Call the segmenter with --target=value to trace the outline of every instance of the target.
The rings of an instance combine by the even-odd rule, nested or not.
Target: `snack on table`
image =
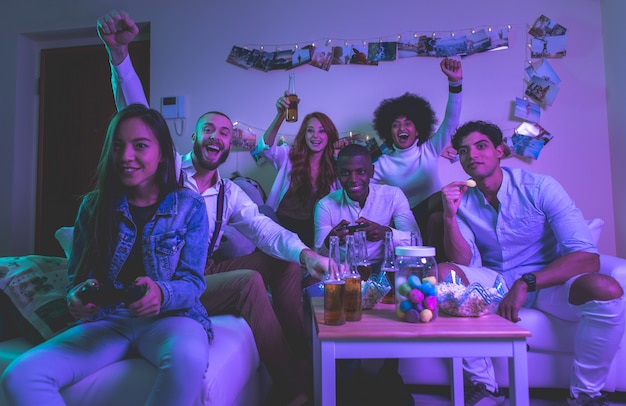
[[[506,294],[503,281],[500,275],[497,277],[493,288],[485,288],[479,283],[473,283],[466,287],[456,277],[448,278],[443,282],[438,285],[438,300],[439,308],[446,313],[454,316],[469,317],[478,317],[490,313],[503,298]]]
[[[386,276],[381,276],[381,274],[374,274],[367,280],[362,282],[362,309],[367,310],[371,309],[388,293],[391,288]]]

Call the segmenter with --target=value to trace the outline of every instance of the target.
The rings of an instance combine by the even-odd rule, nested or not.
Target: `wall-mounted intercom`
[[[185,96],[173,96],[171,97],[161,97],[161,113],[165,119],[185,118]]]

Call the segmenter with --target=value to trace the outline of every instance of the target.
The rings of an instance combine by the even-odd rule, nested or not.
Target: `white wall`
[[[97,17],[111,7],[124,8],[138,21],[151,23],[151,104],[158,107],[161,96],[186,95],[188,116],[185,134],[175,140],[180,151],[185,152],[191,147],[190,132],[194,119],[205,111],[216,109],[255,127],[266,128],[275,113],[274,102],[287,85],[287,71],[264,72],[242,69],[224,62],[232,45],[261,44],[292,44],[328,38],[367,39],[392,36],[406,31],[450,31],[494,25],[512,24],[509,50],[475,55],[464,59],[464,103],[461,120],[483,119],[495,122],[509,133],[520,123],[511,118],[511,102],[523,94],[526,62],[528,58],[526,43],[528,26],[542,13],[568,28],[568,56],[549,60],[563,81],[554,105],[542,112],[541,124],[556,137],[542,152],[539,160],[529,164],[516,159],[508,160],[506,164],[550,174],[562,183],[588,218],[601,216],[606,222],[600,243],[601,252],[616,253],[602,35],[601,3],[596,0],[567,0],[511,2],[450,0],[445,2],[394,0],[371,6],[355,0],[322,0],[310,3],[269,0],[264,2],[191,0],[183,2],[155,4],[148,0],[98,2],[66,1],[62,9],[43,0],[33,0],[27,3],[11,4],[0,19],[0,48],[5,62],[1,66],[0,87],[6,95],[0,102],[0,118],[4,124],[0,154],[0,188],[11,192],[0,197],[0,255],[15,255],[33,252],[36,131],[36,101],[28,76],[35,77],[36,50],[43,38],[61,30],[91,28]],[[410,91],[427,97],[441,118],[447,97],[447,85],[435,58],[411,58],[383,64],[377,67],[335,66],[327,72],[306,65],[295,70],[301,115],[316,110],[327,112],[342,133],[350,131],[369,131],[373,111],[381,99]],[[247,152],[232,153],[222,172],[225,177],[237,170],[258,180],[268,189],[275,172],[267,165],[257,168]],[[452,165],[441,159],[442,180],[448,181],[464,177],[458,164]],[[296,134],[299,124],[283,124],[281,134]],[[51,34],[23,35],[43,32]]]
[[[612,177],[613,200],[615,217],[615,238],[618,256],[626,258],[626,212],[623,208],[626,196],[626,162],[624,158],[626,150],[626,112],[624,106],[624,96],[626,92],[626,85],[623,72],[626,65],[626,56],[622,39],[623,33],[623,23],[626,12],[626,2],[619,0],[604,0],[602,4],[603,34],[606,52],[605,53],[606,85],[608,112],[608,122],[610,146],[610,158]]]

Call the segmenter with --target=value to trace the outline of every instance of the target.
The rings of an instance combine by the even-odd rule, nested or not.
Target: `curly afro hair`
[[[421,97],[408,92],[403,95],[395,98],[386,99],[381,102],[374,113],[373,126],[375,130],[388,146],[393,146],[393,141],[391,127],[394,120],[402,115],[413,122],[418,133],[418,146],[427,141],[432,135],[435,125],[437,121],[435,113],[428,101]]]

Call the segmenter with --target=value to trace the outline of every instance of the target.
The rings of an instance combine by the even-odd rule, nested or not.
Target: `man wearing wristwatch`
[[[608,405],[607,399],[600,393],[624,330],[624,313],[623,290],[614,278],[599,273],[599,254],[583,216],[558,182],[551,177],[500,166],[500,160],[504,155],[501,130],[493,124],[477,121],[463,124],[452,137],[452,146],[458,151],[462,168],[476,181],[476,187],[469,187],[466,181],[453,182],[442,189],[444,212],[444,244],[447,256],[454,264],[440,264],[439,274],[442,279],[454,269],[465,283],[479,282],[488,287],[492,286],[497,275],[502,275],[509,289],[498,307],[498,314],[514,322],[520,321],[518,314],[521,307],[531,307],[566,320],[579,321],[574,340],[574,361],[571,371],[569,405]],[[472,388],[466,391],[465,405],[503,405],[504,398],[495,381],[491,360],[484,358],[464,359],[465,376],[472,384]]]

